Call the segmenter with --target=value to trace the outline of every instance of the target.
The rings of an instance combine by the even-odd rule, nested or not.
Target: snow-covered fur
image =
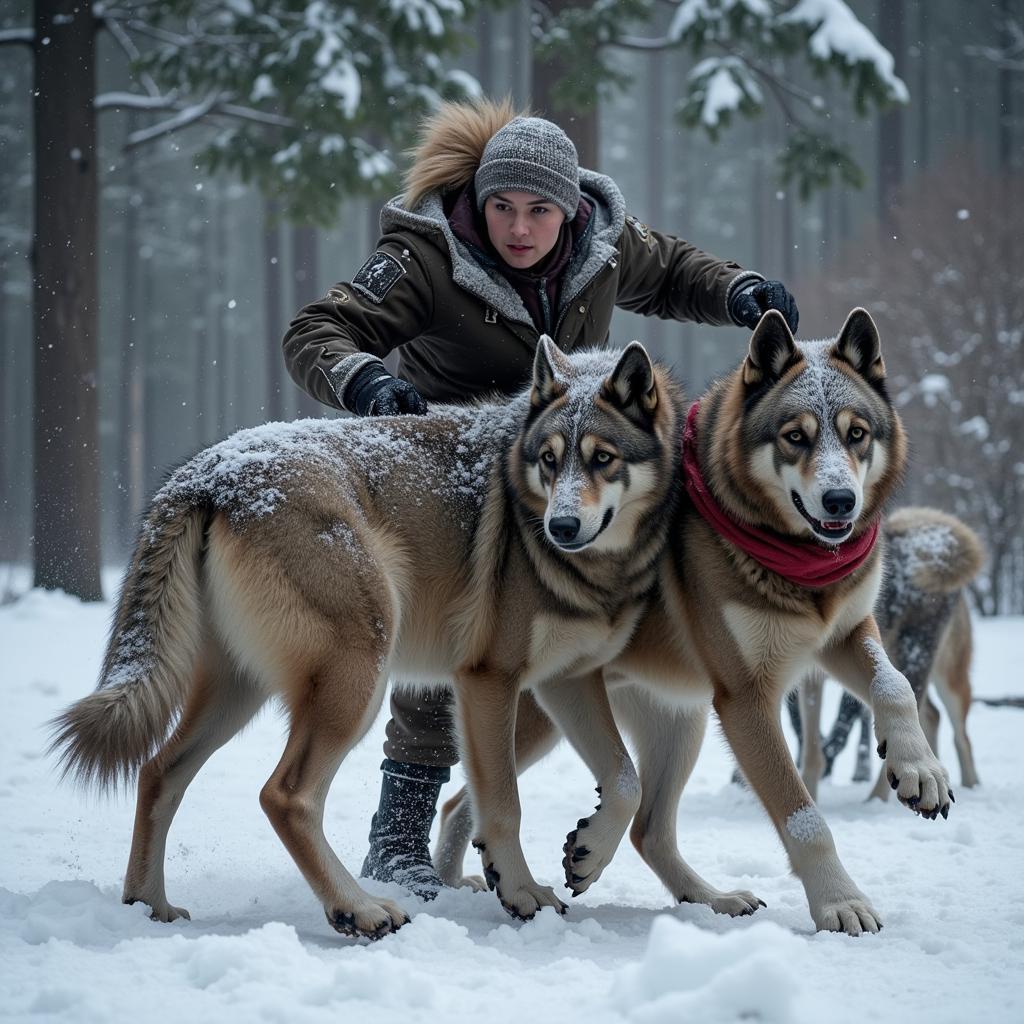
[[[149,508],[124,585],[98,688],[58,716],[55,741],[65,772],[105,784],[138,774],[138,804],[123,899],[150,905],[154,917],[167,922],[188,914],[168,902],[163,879],[167,830],[191,780],[211,754],[238,732],[270,697],[278,697],[290,713],[289,737],[279,765],[260,793],[263,809],[339,933],[378,938],[409,920],[396,903],[365,893],[336,857],[322,830],[324,802],[336,770],[376,717],[389,678],[413,687],[450,679],[457,696],[466,770],[474,788],[477,833],[486,876],[509,913],[527,919],[543,906],[566,909],[552,889],[533,880],[520,847],[513,739],[517,694],[564,676],[605,697],[599,669],[626,645],[653,588],[673,505],[682,402],[677,387],[636,342],[622,350],[564,354],[545,335],[538,344],[532,385],[508,401],[433,408],[428,415],[279,423],[244,430],[195,456],[172,474]]]
[[[907,677],[917,699],[922,725],[935,752],[939,712],[928,696],[929,681],[934,682],[953,724],[963,786],[974,786],[978,780],[965,722],[971,701],[970,677],[971,625],[964,589],[981,570],[985,557],[982,542],[966,524],[954,516],[934,508],[906,506],[893,512],[882,526],[886,547],[885,578],[874,610],[886,652]],[[801,730],[801,772],[810,793],[815,796],[819,779],[845,744],[852,726],[863,711],[870,723],[870,715],[862,705],[845,699],[823,749],[819,729],[823,673],[813,672],[800,684]],[[892,790],[881,774],[871,795],[885,800]]]

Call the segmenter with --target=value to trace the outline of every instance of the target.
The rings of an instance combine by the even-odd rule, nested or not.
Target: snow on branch
[[[16,28],[0,30],[0,45],[9,44],[20,44],[30,46],[34,46],[35,36],[33,28]]]
[[[866,64],[871,67],[894,101],[904,103],[909,102],[909,93],[905,84],[894,72],[894,57],[857,18],[843,0],[799,0],[795,7],[780,18],[780,22],[803,25],[813,30],[808,43],[812,56],[823,62],[838,58],[851,66]]]

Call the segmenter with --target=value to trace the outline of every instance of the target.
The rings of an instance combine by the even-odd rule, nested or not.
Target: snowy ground
[[[973,793],[955,785],[957,801],[948,822],[920,820],[897,805],[864,805],[867,785],[849,785],[852,749],[819,794],[846,868],[884,916],[885,931],[858,939],[813,932],[802,889],[791,875],[773,831],[752,796],[728,784],[732,760],[716,734],[710,735],[680,809],[684,855],[716,886],[753,889],[769,906],[752,918],[731,921],[702,908],[676,907],[627,843],[597,886],[575,902],[565,920],[546,910],[532,923],[513,922],[490,893],[449,892],[432,904],[420,904],[395,886],[369,885],[399,900],[413,924],[376,945],[346,940],[329,931],[318,905],[261,813],[256,794],[282,750],[283,721],[271,712],[212,759],[189,790],[170,834],[167,868],[169,899],[191,909],[192,923],[155,924],[140,905],[125,907],[119,897],[133,819],[133,799],[86,797],[57,782],[45,750],[44,721],[95,684],[110,606],[85,606],[61,595],[34,592],[0,611],[0,651],[5,709],[0,726],[0,1019],[88,1021],[360,1021],[384,1016],[400,1022],[467,1021],[708,1022],[744,1019],[783,1022],[1024,1021],[1024,789],[1024,711],[976,706],[969,721],[983,787]],[[537,878],[558,885],[564,833],[593,805],[592,780],[564,744],[523,779],[524,845]],[[360,863],[379,782],[381,719],[341,770],[328,805],[327,831],[342,859],[354,870]],[[978,622],[975,693],[995,695],[1024,692],[1018,660],[1024,619]],[[953,744],[944,723],[941,753],[949,764]]]

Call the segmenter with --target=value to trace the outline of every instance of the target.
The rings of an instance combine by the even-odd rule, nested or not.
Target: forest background
[[[956,512],[984,536],[991,558],[972,595],[981,614],[1024,613],[1024,177],[1024,0],[798,0],[641,0],[490,4],[464,0],[341,3],[256,0],[95,3],[0,0],[0,600],[14,591],[28,564],[38,584],[98,599],[99,565],[124,562],[145,500],[175,463],[239,427],[299,415],[333,415],[304,396],[285,374],[279,343],[292,313],[356,270],[374,247],[380,203],[394,192],[414,119],[442,96],[507,94],[561,122],[578,142],[583,163],[614,177],[639,219],[788,283],[800,303],[802,338],[832,334],[853,305],[866,305],[880,325],[893,394],[913,439],[913,458],[903,498]],[[680,373],[692,395],[740,357],[748,332],[660,322],[620,313],[613,324],[613,342],[639,338]]]

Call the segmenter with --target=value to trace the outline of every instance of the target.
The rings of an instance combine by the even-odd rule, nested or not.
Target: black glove
[[[345,391],[344,405],[359,416],[385,416],[409,414],[426,414],[427,403],[411,384],[390,374],[379,363],[371,363],[359,370],[349,383]]]
[[[772,309],[782,313],[791,331],[796,335],[799,319],[799,314],[795,300],[782,283],[774,280],[765,280],[741,289],[732,296],[729,306],[729,313],[735,321],[751,329],[755,327],[765,312]]]

